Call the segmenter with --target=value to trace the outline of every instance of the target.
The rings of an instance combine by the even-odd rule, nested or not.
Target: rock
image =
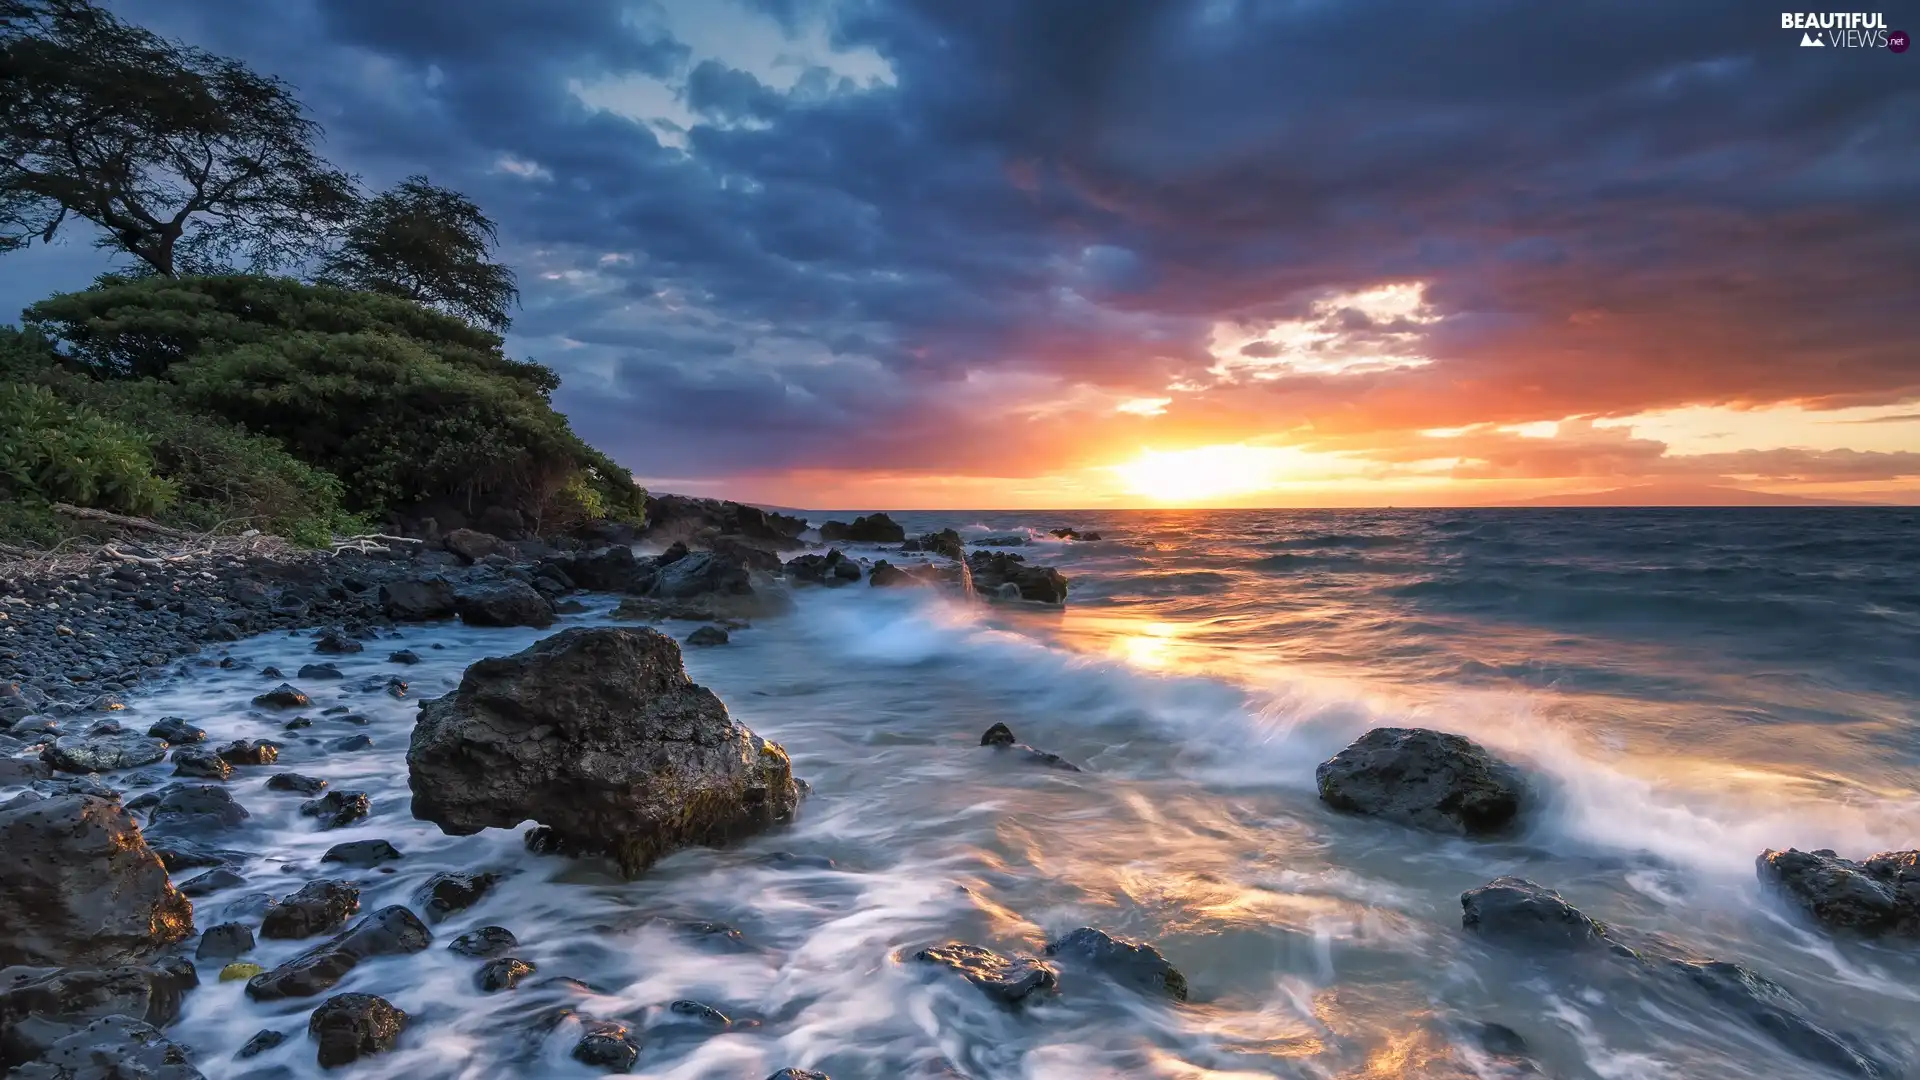
[[[264,740],[249,741],[242,739],[223,745],[216,751],[219,757],[230,764],[238,766],[245,765],[263,765],[276,763],[278,756],[278,745]]]
[[[420,656],[411,650],[403,649],[390,653],[388,657],[389,662],[407,665],[412,665],[420,663]]]
[[[198,868],[237,865],[252,857],[246,853],[203,847],[189,840],[178,837],[163,837],[152,840],[152,849],[169,873],[178,874],[184,870]]]
[[[327,744],[327,749],[333,752],[357,752],[371,748],[374,744],[370,736],[357,733],[336,739]]]
[[[980,547],[993,547],[1024,546],[1028,541],[1028,537],[1023,534],[996,534],[982,537],[972,541],[973,546]]]
[[[822,540],[829,543],[841,541],[861,543],[900,543],[906,541],[905,529],[883,512],[859,517],[849,524],[836,521],[824,522],[819,531]]]
[[[309,697],[303,692],[289,684],[283,682],[273,689],[254,698],[252,703],[257,706],[277,708],[304,708],[311,704]]]
[[[1498,834],[1514,824],[1529,795],[1521,772],[1460,735],[1422,729],[1380,728],[1370,731],[1315,770],[1321,801],[1338,810],[1377,817],[1437,832],[1471,836]]]
[[[928,581],[900,567],[895,566],[885,560],[880,560],[874,564],[868,576],[869,585],[873,587],[900,587],[926,585]]]
[[[251,951],[255,945],[254,933],[250,927],[242,923],[229,922],[212,926],[202,933],[195,955],[197,959],[228,959],[239,956]]]
[[[164,717],[149,728],[148,735],[175,745],[197,743],[207,739],[207,733],[202,729],[179,717]]]
[[[318,638],[314,647],[315,652],[324,654],[339,655],[358,653],[364,650],[362,643],[337,631],[328,631]]]
[[[671,1001],[668,1010],[676,1016],[686,1017],[703,1025],[724,1028],[732,1025],[732,1020],[719,1010],[700,1002],[683,999]]]
[[[630,1071],[637,1060],[641,1043],[639,1037],[628,1029],[626,1025],[611,1021],[594,1021],[586,1024],[586,1031],[571,1052],[571,1056],[582,1063],[612,1072],[624,1073]]]
[[[513,957],[502,957],[487,961],[476,974],[475,981],[480,991],[489,993],[514,989],[520,981],[537,970],[534,964]]]
[[[688,678],[673,640],[649,629],[575,628],[550,637],[511,657],[485,659],[468,668],[456,693],[422,703],[407,757],[414,815],[453,835],[468,835],[488,827],[511,828],[533,818],[570,850],[609,853],[631,874],[681,846],[720,843],[790,817],[799,799],[786,753],[731,719],[717,697]]]
[[[642,563],[635,555],[631,547],[622,545],[601,548],[594,551],[553,559],[542,564],[542,573],[564,580],[573,586],[598,592],[641,593],[651,586],[655,572],[652,562]]]
[[[541,629],[551,626],[555,617],[551,603],[530,585],[515,579],[496,584],[470,587],[459,592],[456,597],[456,609],[461,620],[468,625],[494,627],[528,626]]]
[[[448,581],[438,576],[418,579],[389,582],[381,586],[379,596],[382,612],[394,622],[421,622],[452,618],[457,612],[454,586]]]
[[[14,786],[49,780],[53,775],[53,770],[42,761],[32,759],[10,758],[0,758],[0,786]]]
[[[904,543],[901,550],[905,552],[923,551],[939,554],[951,559],[960,560],[966,558],[963,541],[959,533],[951,528],[947,528],[934,533],[929,533]]]
[[[431,932],[406,907],[390,906],[362,919],[342,934],[248,981],[245,992],[254,1000],[267,1001],[316,995],[332,987],[363,960],[379,956],[412,954],[425,950],[432,941]]]
[[[177,889],[184,895],[191,898],[196,898],[220,891],[237,887],[245,883],[245,878],[229,867],[221,866],[202,873],[180,884]]]
[[[450,951],[475,958],[498,956],[513,950],[519,945],[517,938],[507,929],[497,926],[484,926],[459,936],[448,946]]]
[[[39,1059],[9,1074],[19,1080],[206,1080],[193,1066],[185,1050],[164,1037],[155,1027],[121,1014],[101,1018],[59,1040]]]
[[[751,540],[789,544],[806,529],[806,522],[802,519],[730,501],[667,494],[647,496],[648,536],[657,540],[708,534],[733,534]]]
[[[263,915],[260,936],[271,939],[298,939],[335,931],[360,909],[359,888],[350,881],[323,879],[307,883],[297,891],[273,902]]]
[[[662,566],[648,592],[651,597],[670,600],[709,595],[734,596],[746,595],[753,591],[747,566],[727,555],[715,552],[694,552]]]
[[[162,739],[130,733],[81,736],[61,736],[42,752],[41,759],[54,769],[74,773],[93,773],[140,767],[161,760],[167,754],[168,744]]]
[[[832,1080],[827,1074],[811,1070],[790,1067],[782,1069],[768,1077],[767,1080]]]
[[[371,868],[387,862],[401,859],[404,855],[385,839],[374,839],[349,842],[333,846],[321,858],[321,862],[335,862],[358,868]]]
[[[444,548],[469,565],[480,562],[488,556],[497,554],[510,557],[516,553],[510,542],[488,534],[471,529],[455,529],[446,534],[443,541]]]
[[[1570,905],[1558,893],[1523,878],[1504,876],[1461,895],[1463,929],[1506,943],[1553,949],[1607,948],[1613,945],[1606,928]]]
[[[1051,604],[1065,604],[1069,587],[1067,579],[1055,568],[1026,563],[1020,556],[1002,552],[976,550],[966,556],[965,562],[972,575],[976,593],[997,597],[1010,584],[1021,600]]]
[[[265,786],[270,790],[287,791],[303,794],[316,794],[327,787],[328,781],[296,773],[281,773],[269,778]]]
[[[55,965],[120,962],[140,958],[194,933],[192,903],[174,889],[160,860],[148,847],[130,813],[111,801],[82,795],[47,798],[23,794],[0,806],[0,850],[7,852],[8,868],[0,879],[0,967],[21,964]]]
[[[951,942],[944,945],[919,950],[913,957],[916,961],[946,968],[959,974],[991,998],[1004,1004],[1014,1005],[1040,990],[1052,991],[1058,987],[1057,971],[1045,962],[1030,956],[1006,957],[982,947],[964,943]]]
[[[309,1035],[317,1044],[317,1061],[322,1068],[332,1068],[348,1064],[362,1057],[392,1050],[409,1021],[408,1015],[382,998],[368,994],[350,993],[331,997],[311,1014],[308,1027]]]
[[[166,828],[173,831],[208,830],[234,826],[251,816],[225,788],[210,784],[188,784],[174,783],[160,789],[149,815],[149,826]]]
[[[1081,772],[1081,768],[1058,754],[1037,749],[1029,745],[1017,743],[1011,729],[1003,723],[997,722],[984,732],[979,743],[1013,755],[1028,763],[1070,772]]]
[[[499,880],[499,875],[491,873],[442,872],[434,875],[423,884],[414,897],[415,906],[420,906],[430,921],[438,921],[469,907],[483,897]]]
[[[174,750],[171,759],[174,766],[174,775],[178,776],[225,781],[232,775],[232,765],[212,749],[201,745],[182,746]]]
[[[997,721],[983,733],[980,742],[981,746],[1009,747],[1016,744],[1016,736],[1006,724]]]
[[[1044,951],[1047,956],[1070,961],[1079,961],[1101,969],[1119,979],[1155,993],[1162,993],[1178,1001],[1186,1001],[1189,995],[1186,978],[1153,945],[1116,939],[1096,928],[1082,927],[1047,945]]]
[[[220,982],[246,981],[266,970],[259,964],[248,962],[235,962],[225,965],[219,972],[218,978]]]
[[[366,793],[334,790],[327,793],[320,798],[302,803],[299,809],[301,815],[320,819],[323,828],[336,828],[348,825],[367,816],[370,810],[370,799]]]
[[[262,1029],[250,1038],[236,1054],[236,1059],[241,1060],[249,1059],[284,1043],[286,1035],[279,1031],[271,1029]]]
[[[795,581],[834,586],[839,586],[859,581],[862,575],[858,562],[846,556],[838,549],[832,549],[826,555],[808,554],[799,556],[785,563],[785,573]]]
[[[1783,987],[1739,964],[1710,960],[1671,961],[1670,969],[1765,1033],[1795,1055],[1854,1076],[1875,1080],[1893,1074],[1881,1063],[1849,1044],[1845,1039],[1810,1019],[1805,1005]]]
[[[1812,852],[1767,850],[1760,855],[1756,865],[1760,881],[1792,902],[1811,919],[1828,929],[1866,936],[1920,937],[1920,850],[1880,853],[1860,863],[1838,857],[1834,851],[1825,849]]]
[[[727,644],[730,639],[727,631],[717,626],[708,625],[699,628],[690,633],[686,639],[686,643],[698,647],[707,647]]]
[[[781,570],[782,562],[777,552],[767,547],[760,546],[754,541],[739,536],[723,535],[712,538],[708,543],[709,550],[750,569],[773,573]]]
[[[0,1074],[16,1076],[6,1067],[39,1058],[61,1041],[100,1018],[118,1016],[161,1028],[173,1022],[179,1012],[184,994],[199,983],[190,963],[178,961],[166,965],[60,969],[13,967],[0,974]]]
[[[330,662],[304,664],[297,670],[297,677],[310,681],[324,681],[339,680],[344,678],[344,674],[338,666]]]

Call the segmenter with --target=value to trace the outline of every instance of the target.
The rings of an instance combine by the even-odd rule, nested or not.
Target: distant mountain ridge
[[[1854,500],[1826,499],[1764,492],[1729,486],[1697,484],[1650,484],[1583,493],[1567,493],[1488,505],[1523,507],[1841,507],[1880,506],[1889,504]]]

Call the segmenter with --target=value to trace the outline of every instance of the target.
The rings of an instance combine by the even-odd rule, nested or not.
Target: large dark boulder
[[[955,529],[947,528],[937,532],[924,534],[917,538],[905,541],[900,549],[904,552],[926,552],[938,554],[957,560],[965,559],[966,555],[963,539]]]
[[[1052,567],[1028,563],[1018,555],[996,551],[976,550],[966,556],[965,562],[972,575],[975,590],[978,595],[989,599],[1009,599],[1052,604],[1064,604],[1068,594],[1069,583],[1062,573]]]
[[[713,535],[734,534],[750,540],[789,544],[805,531],[807,524],[803,519],[729,501],[669,494],[649,495],[647,502],[647,537],[659,540],[686,539],[704,534]]]
[[[1507,945],[1520,944],[1538,948],[1562,950],[1603,949],[1612,945],[1607,928],[1567,903],[1559,893],[1522,878],[1506,876],[1462,894],[1462,928]]]
[[[503,582],[468,587],[457,592],[455,599],[456,611],[463,622],[473,626],[502,627],[527,626],[541,629],[551,626],[556,616],[552,604],[533,587],[521,581],[509,580]]]
[[[869,543],[903,543],[906,539],[905,529],[884,513],[856,517],[852,523],[829,521],[823,524],[819,529],[822,540],[829,543],[840,542]]]
[[[1050,965],[1034,957],[1021,955],[1009,957],[979,946],[958,942],[950,942],[943,945],[922,949],[912,955],[915,961],[952,970],[994,1000],[1007,1005],[1017,1005],[1036,992],[1056,990],[1058,984],[1058,972]]]
[[[753,592],[748,567],[731,556],[717,552],[691,552],[660,567],[648,595],[660,599],[684,599],[707,595],[738,596]]]
[[[14,967],[0,974],[0,1075],[14,1075],[5,1068],[34,1060],[77,1031],[104,1017],[121,1016],[162,1028],[177,1019],[184,995],[198,984],[192,964],[178,961],[154,966],[121,966],[97,969]]]
[[[514,556],[516,551],[512,543],[490,534],[471,529],[455,529],[445,535],[442,546],[468,564],[478,563],[490,555]]]
[[[826,555],[812,554],[801,555],[785,563],[785,574],[794,581],[833,586],[838,586],[860,581],[862,573],[858,562],[848,557],[838,549],[832,549]]]
[[[163,1036],[154,1026],[123,1015],[110,1015],[94,1021],[56,1041],[41,1058],[7,1074],[17,1080],[204,1080],[204,1075],[194,1068],[186,1051]]]
[[[751,570],[758,570],[770,573],[778,573],[782,567],[782,562],[776,549],[768,541],[756,541],[743,537],[731,535],[720,535],[707,541],[708,548],[711,552],[722,555],[737,562]]]
[[[389,582],[382,585],[379,593],[382,610],[389,618],[397,622],[413,622],[439,620],[453,617],[457,610],[455,588],[451,582],[437,577]]]
[[[148,817],[149,827],[175,832],[209,831],[233,826],[249,818],[250,814],[225,788],[215,784],[194,784],[174,783],[148,794],[154,801]]]
[[[1527,800],[1528,788],[1520,771],[1463,736],[1424,729],[1381,728],[1370,731],[1315,770],[1321,800],[1337,810],[1377,817],[1437,832],[1471,836],[1498,834],[1513,824]]]
[[[168,744],[164,739],[128,732],[107,734],[60,736],[41,753],[42,760],[56,770],[78,773],[104,772],[138,767],[161,760],[167,754]]]
[[[542,564],[543,571],[549,567],[564,575],[575,587],[602,592],[643,593],[651,586],[655,571],[651,560],[640,560],[629,545],[617,545],[581,553],[555,557]]]
[[[1117,939],[1095,928],[1081,927],[1046,945],[1045,955],[1066,962],[1078,962],[1101,970],[1115,978],[1154,993],[1161,993],[1181,1002],[1188,999],[1188,986],[1185,976],[1176,968],[1151,944]]]
[[[359,920],[344,933],[289,960],[274,969],[253,976],[245,986],[248,996],[260,1002],[317,995],[335,985],[361,962],[374,957],[413,954],[430,947],[432,932],[409,910],[402,906],[389,906]]]
[[[261,936],[270,939],[298,939],[335,931],[360,910],[359,887],[345,880],[321,879],[307,883],[295,892],[272,902],[262,916]]]
[[[1760,881],[1791,901],[1816,922],[1829,929],[1869,936],[1920,937],[1920,850],[1879,853],[1862,862],[1843,859],[1827,848],[1811,852],[1765,850],[1756,861]]]
[[[687,677],[677,644],[651,629],[577,628],[554,635],[511,657],[485,659],[469,667],[455,693],[423,703],[407,754],[414,815],[458,836],[537,821],[567,850],[610,853],[629,872],[637,872],[667,852],[690,845],[716,844],[790,817],[799,798],[786,752],[731,719],[719,698]]]
[[[139,958],[194,934],[192,902],[175,890],[159,858],[149,848],[132,816],[117,803],[84,794],[45,798],[29,792],[0,806],[0,851],[6,852],[7,868],[0,876],[0,965],[115,963]]]
[[[350,993],[331,997],[310,1015],[309,1036],[317,1043],[317,1063],[324,1069],[348,1064],[362,1057],[391,1050],[410,1021],[408,1015],[384,999],[373,995]]]

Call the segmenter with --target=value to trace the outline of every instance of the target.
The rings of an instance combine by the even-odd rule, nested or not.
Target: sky
[[[122,16],[287,79],[327,131],[326,154],[377,188],[416,172],[472,195],[496,221],[525,295],[507,344],[563,374],[556,401],[580,432],[654,488],[810,508],[1475,505],[1579,492],[1729,487],[1826,499],[1920,503],[1920,50],[1804,46],[1775,9],[1744,0],[1500,3],[1476,0],[471,0],[111,0]],[[77,230],[62,243],[0,258],[0,311],[88,282],[104,259]],[[1919,2],[1883,14],[1888,28],[1920,30]]]

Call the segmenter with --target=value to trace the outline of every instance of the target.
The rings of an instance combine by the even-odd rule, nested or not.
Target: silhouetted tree
[[[432,184],[425,176],[413,176],[365,203],[348,226],[343,244],[327,257],[315,279],[321,283],[409,299],[503,333],[510,324],[508,309],[519,299],[514,273],[490,259],[498,238],[495,225],[467,196]]]

